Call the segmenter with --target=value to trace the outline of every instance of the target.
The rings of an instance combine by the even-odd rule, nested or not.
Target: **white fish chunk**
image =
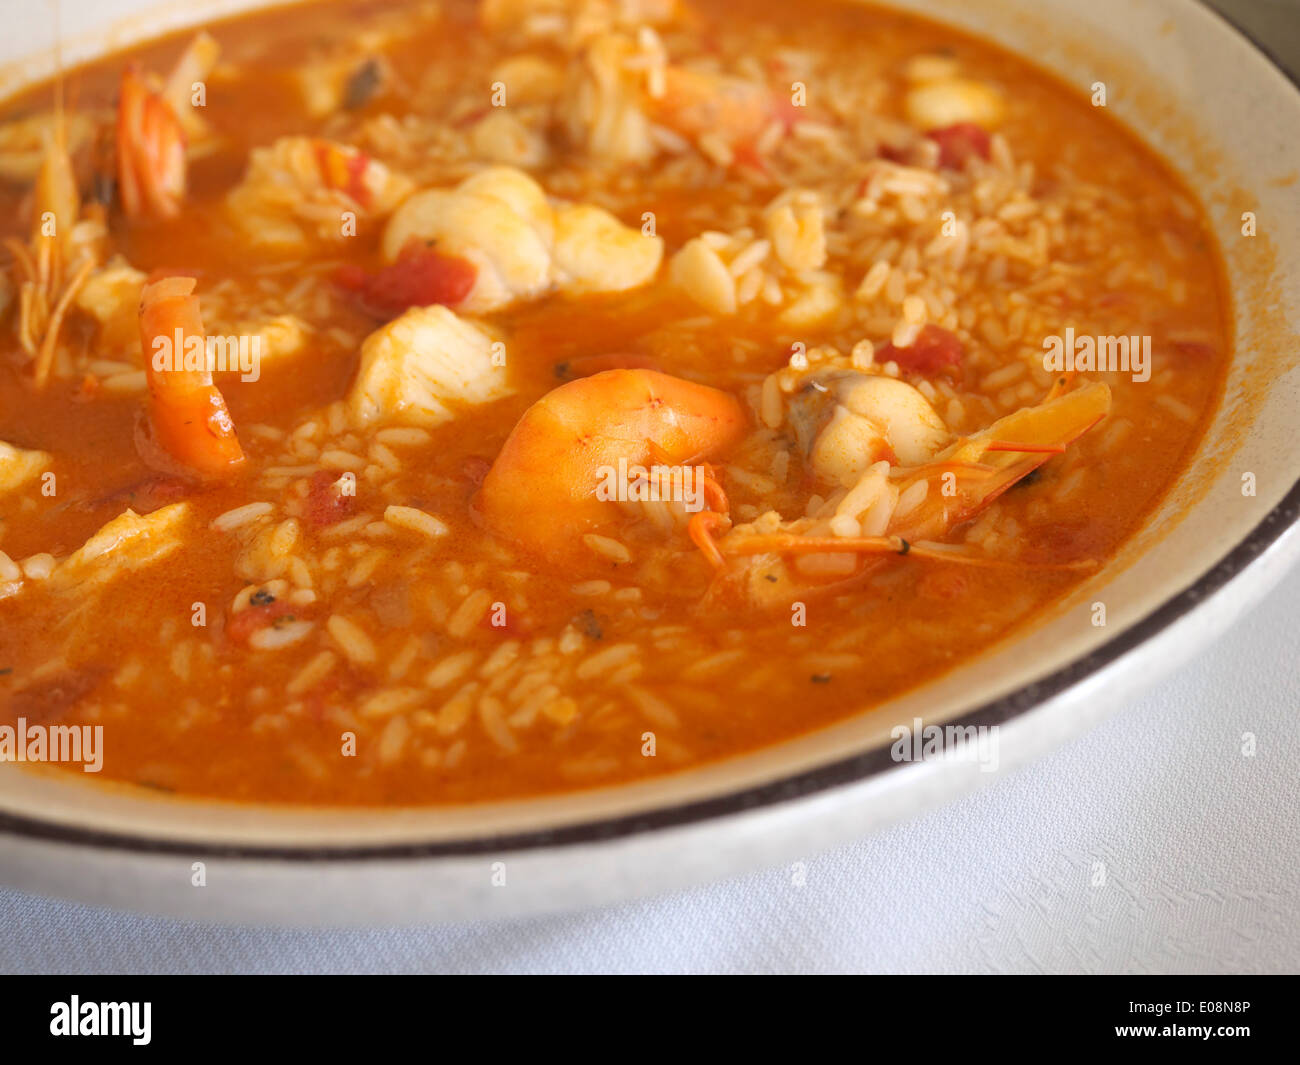
[[[52,456],[46,452],[18,448],[0,440],[0,495],[20,490],[31,481],[39,476],[48,468],[52,461]]]
[[[495,337],[476,324],[461,318],[442,305],[411,309],[371,334],[362,345],[360,370],[347,399],[351,420],[361,427],[385,420],[429,428],[453,419],[459,407],[489,402],[510,393],[503,360],[494,360]]]
[[[181,548],[184,542],[184,530],[190,519],[190,504],[179,501],[143,516],[129,509],[105,525],[76,551],[58,564],[48,579],[49,586],[57,590],[79,589],[104,583],[116,577],[162,560]]]

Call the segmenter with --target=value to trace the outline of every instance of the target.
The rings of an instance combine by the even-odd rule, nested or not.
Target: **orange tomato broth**
[[[641,757],[643,721],[612,734],[576,721],[505,752],[484,741],[470,744],[453,770],[411,757],[379,765],[365,733],[358,758],[337,758],[345,719],[310,709],[274,726],[258,725],[269,709],[244,698],[254,687],[280,693],[309,654],[251,653],[230,645],[216,624],[206,631],[187,626],[195,601],[219,619],[244,582],[233,574],[234,543],[206,531],[161,564],[117,579],[95,612],[96,621],[72,650],[57,647],[58,604],[24,594],[0,603],[0,720],[105,724],[104,778],[193,796],[319,804],[429,804],[513,798],[642,779],[724,758],[809,732],[934,678],[1019,630],[1089,574],[1077,570],[1027,567],[975,568],[896,560],[856,594],[871,610],[852,619],[883,639],[900,628],[931,633],[882,655],[863,645],[864,666],[841,676],[795,676],[769,689],[744,689],[743,681],[756,662],[797,661],[788,617],[700,618],[682,594],[653,599],[662,620],[687,624],[699,656],[737,645],[726,630],[743,631],[744,660],[701,682],[655,758]],[[891,69],[919,52],[958,54],[972,77],[993,76],[1015,105],[1001,131],[1017,155],[1046,173],[1068,142],[1071,170],[1155,196],[1191,198],[1167,167],[1104,111],[1040,70],[992,46],[918,17],[856,5],[707,0],[694,5],[711,33],[742,32],[749,19],[777,25],[788,43],[829,49],[846,64],[866,50]],[[178,220],[140,223],[110,212],[112,247],[140,270],[178,269],[211,279],[247,276],[254,258],[221,221],[221,199],[244,173],[249,150],[286,134],[319,129],[281,72],[322,38],[344,38],[374,13],[401,5],[340,3],[268,9],[209,25],[225,53],[242,61],[261,56],[246,75],[210,93],[203,115],[225,138],[219,153],[192,164],[186,204]],[[1134,310],[1156,337],[1189,319],[1214,335],[1213,352],[1187,358],[1179,368],[1178,398],[1198,414],[1193,424],[1156,416],[1135,428],[1126,447],[1093,464],[1079,491],[1043,524],[1029,520],[1029,509],[1052,479],[1050,462],[1035,483],[1006,492],[998,506],[1025,531],[1019,558],[1037,562],[1108,557],[1139,528],[1179,475],[1220,395],[1229,352],[1228,295],[1214,241],[1200,219],[1183,222],[1182,235],[1196,251],[1182,262],[1188,305],[1155,304]],[[51,452],[61,491],[29,513],[3,515],[0,548],[17,560],[40,551],[66,556],[134,501],[138,505],[154,472],[139,458],[134,437],[144,398],[81,395],[78,381],[61,379],[36,392],[6,327],[0,358],[0,441]],[[431,446],[409,453],[412,502],[448,521],[456,551],[484,536],[470,516],[467,464],[490,463],[523,410],[557,383],[556,367],[575,357],[646,349],[644,338],[666,319],[700,314],[681,296],[633,294],[575,299],[547,298],[491,317],[509,328],[514,395],[437,429]],[[256,384],[222,383],[237,428],[260,422],[286,428],[345,394],[357,368],[358,352],[323,343],[290,367],[268,367]],[[770,321],[726,320],[677,351],[660,344],[653,353],[665,370],[736,389],[743,374],[777,370],[790,353],[773,341]],[[414,82],[430,64],[461,64],[457,35],[475,33],[472,4],[448,3],[441,23],[403,37],[385,53],[399,76]],[[156,637],[166,617],[179,619],[179,638],[212,639],[217,663],[235,667],[222,679],[194,691],[168,673],[169,648]],[[530,634],[553,633],[592,605],[571,591],[572,578],[535,567],[525,624]],[[154,684],[119,714],[97,709],[95,692],[69,701],[82,684],[102,684],[131,655],[144,655]],[[667,256],[698,232],[680,220],[683,206],[724,201],[721,189],[657,190],[643,208],[656,213]],[[255,499],[246,479],[269,460],[247,437],[250,468],[242,479],[188,493],[200,531],[225,511]],[[110,105],[126,55],[112,55],[64,74],[70,106]],[[27,675],[57,652],[70,655],[64,694],[15,697]],[[841,607],[814,607],[800,637],[813,651],[847,621]],[[147,68],[165,72],[191,35],[186,31],[131,50]],[[4,233],[26,239],[28,189],[0,187]],[[344,249],[341,255],[370,269],[377,261],[377,230],[371,228]],[[767,346],[746,366],[721,358],[737,335]],[[48,105],[52,88],[43,84],[5,106],[6,116]],[[339,667],[345,698],[360,698],[374,682],[362,671]],[[702,593],[710,573],[702,559],[683,567],[682,585]],[[637,639],[636,624],[602,618],[602,640]],[[509,635],[484,626],[466,642],[487,652]],[[350,328],[377,326],[361,310],[340,316]],[[91,328],[72,322],[72,343],[93,344]],[[429,487],[416,482],[425,471],[453,483]],[[201,715],[182,709],[186,696],[203,704]],[[1091,296],[1104,291],[1099,278],[1084,278]],[[295,747],[326,772],[309,773]],[[1095,436],[1074,445],[1086,456]]]

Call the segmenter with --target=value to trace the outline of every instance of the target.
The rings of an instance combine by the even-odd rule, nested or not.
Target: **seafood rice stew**
[[[805,734],[926,683],[1029,624],[1101,571],[1177,480],[1220,396],[1230,348],[1229,303],[1215,240],[1192,193],[1079,85],[1066,85],[1001,50],[915,17],[854,4],[719,0],[437,0],[425,3],[337,3],[261,11],[72,69],[3,106],[0,151],[4,238],[0,349],[0,736],[60,725],[102,726],[102,778],[196,797],[323,804],[430,804],[520,797],[649,779]]]

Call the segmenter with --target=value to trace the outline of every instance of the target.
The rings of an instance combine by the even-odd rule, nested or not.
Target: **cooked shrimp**
[[[682,468],[723,456],[744,434],[748,420],[740,402],[731,393],[650,370],[617,368],[569,382],[537,400],[516,425],[482,483],[474,505],[487,530],[549,563],[573,570],[592,567],[593,559],[582,544],[584,535],[614,533],[627,518],[616,500],[604,498],[598,489],[615,471],[635,466],[666,465]],[[700,521],[716,510],[700,510],[690,519],[698,531]],[[711,508],[718,504],[717,490],[709,490]]]
[[[124,69],[120,82],[115,135],[116,174],[118,194],[123,211],[129,218],[144,217],[172,218],[178,214],[185,195],[187,176],[187,148],[191,141],[207,135],[207,125],[191,104],[192,86],[206,77],[216,63],[220,48],[210,36],[201,32],[190,42],[164,83],[133,64]]]
[[[662,92],[646,94],[646,108],[652,119],[686,136],[694,138],[709,134],[719,137],[731,147],[752,143],[773,120],[791,121],[794,113],[767,86],[740,78],[667,65],[663,72]]]
[[[653,32],[643,28],[635,37],[618,32],[593,35],[570,71],[577,88],[560,110],[571,139],[584,144],[592,157],[617,162],[647,162],[659,152],[663,140],[687,139],[724,166],[738,160],[760,168],[764,165],[757,151],[761,135],[775,123],[788,130],[801,113],[790,97],[760,82],[721,73],[691,69],[670,64],[662,42]]]
[[[364,219],[385,218],[414,189],[410,180],[352,146],[319,138],[281,137],[268,147],[253,149],[244,179],[227,195],[228,216],[249,241],[260,246],[299,250],[313,239],[341,242],[349,232],[344,223],[345,211]]]
[[[11,238],[4,242],[13,257],[13,267],[19,299],[19,313],[16,320],[18,341],[35,363],[32,377],[39,388],[46,383],[52,368],[63,319],[74,297],[93,269],[99,256],[97,237],[103,232],[99,219],[91,219],[89,227],[79,225],[82,214],[80,192],[67,147],[65,125],[59,119],[47,141],[34,188],[31,237],[29,246]]]
[[[120,82],[116,138],[116,154],[118,191],[123,211],[131,218],[149,215],[170,219],[179,213],[186,186],[186,140],[183,128],[170,104],[160,94],[150,90],[139,67],[133,64],[124,71]]]
[[[772,511],[752,522],[732,528],[726,496],[709,467],[696,466],[725,456],[746,432],[747,418],[737,399],[729,393],[650,370],[610,370],[570,382],[537,401],[517,424],[482,483],[474,508],[488,530],[530,553],[575,572],[602,565],[586,547],[589,535],[616,538],[628,521],[627,501],[603,491],[614,471],[694,469],[702,480],[701,499],[683,530],[718,570],[705,604],[766,608],[863,579],[890,555],[980,564],[998,561],[935,542],[971,519],[1005,491],[1090,429],[1109,410],[1109,388],[1096,382],[1009,415],[978,434],[955,440],[918,391],[905,383],[879,375],[841,371],[810,373],[808,391],[793,398],[786,427],[803,443],[813,474],[833,490],[812,515],[788,522]]]
[[[430,189],[410,197],[391,217],[382,239],[385,258],[392,263],[415,248],[431,247],[441,259],[458,259],[473,268],[473,281],[466,293],[450,305],[471,313],[499,310],[516,302],[535,299],[555,289],[572,294],[624,291],[645,284],[657,273],[662,256],[662,239],[625,226],[609,213],[593,205],[551,203],[540,186],[522,171],[508,167],[493,167],[472,175],[453,190]]]
[[[734,527],[707,550],[720,570],[705,602],[712,607],[740,603],[756,608],[773,608],[830,589],[840,590],[869,576],[889,556],[981,564],[999,561],[936,542],[977,515],[1005,491],[1065,449],[1108,414],[1111,390],[1103,383],[1091,383],[1006,416],[979,433],[956,441],[919,465],[893,467],[886,459],[867,467],[855,485],[831,497],[815,515],[788,522],[771,512],[751,523]]]
[[[150,396],[149,419],[152,435],[141,440],[144,459],[169,471],[177,464],[200,476],[216,478],[230,475],[245,461],[223,394],[213,383],[207,360],[207,343],[193,277],[170,276],[144,286],[140,308],[140,333]]]

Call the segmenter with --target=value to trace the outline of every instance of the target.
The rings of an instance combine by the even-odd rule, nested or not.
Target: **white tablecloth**
[[[1300,692],[1300,574],[1295,575],[1198,662],[1082,739],[965,800],[881,834],[809,860],[802,887],[787,869],[768,870],[673,896],[594,912],[517,922],[410,930],[322,931],[219,927],[132,916],[0,890],[0,970],[8,972],[496,972],[1129,971],[1294,971],[1300,968]],[[1243,734],[1255,735],[1255,755],[1243,755]]]

